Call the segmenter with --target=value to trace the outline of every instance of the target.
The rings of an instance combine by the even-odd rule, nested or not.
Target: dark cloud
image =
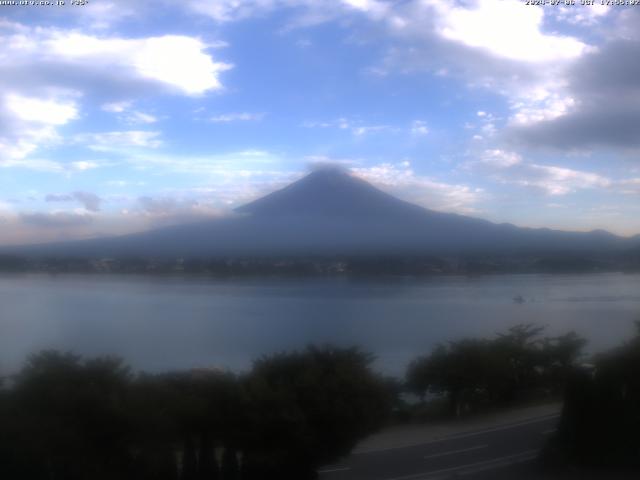
[[[102,200],[99,196],[90,192],[77,191],[70,194],[49,194],[44,198],[48,202],[67,202],[78,201],[87,211],[96,212],[100,211]]]
[[[174,91],[170,87],[152,79],[140,78],[123,66],[111,66],[107,68],[101,65],[93,65],[87,62],[83,63],[71,61],[58,60],[57,62],[35,59],[31,63],[25,62],[18,64],[3,66],[3,76],[0,80],[0,84],[8,88],[13,84],[19,84],[21,93],[25,95],[38,96],[43,90],[52,86],[63,88],[68,88],[84,91],[89,85],[96,102],[105,102],[117,100],[126,97],[137,97],[147,95],[151,92],[160,93],[165,93]]]
[[[598,147],[607,147],[629,149],[640,146],[640,111],[633,108],[620,108],[604,105],[583,109],[551,121],[542,122],[526,127],[513,128],[507,132],[508,139],[517,143],[523,143],[529,146],[535,146],[550,147],[565,150],[576,150]]]
[[[575,99],[576,103],[572,112],[552,120],[540,122],[525,126],[511,127],[506,133],[508,139],[514,143],[563,149],[585,149],[597,147],[628,149],[640,147],[640,63],[637,58],[640,47],[640,40],[618,39],[585,56],[570,71],[568,76],[569,84],[568,94]]]
[[[62,194],[48,194],[45,198],[46,203],[47,202],[69,202],[74,201],[74,197],[72,195]]]
[[[211,206],[211,202],[203,198],[196,198],[174,197],[167,196],[155,197],[145,196],[138,198],[138,204],[146,220],[154,227],[191,223],[213,218],[220,218],[230,213]]]
[[[86,210],[94,212],[100,211],[101,202],[102,202],[101,198],[94,194],[89,192],[78,191],[73,194],[75,199],[83,205]]]
[[[640,11],[636,8],[628,8],[621,11],[617,19],[614,29],[618,37],[629,39],[640,39]]]
[[[93,217],[87,215],[64,212],[57,213],[24,213],[19,216],[20,221],[24,224],[39,227],[52,228],[84,226],[93,223]]]
[[[180,201],[174,198],[168,197],[160,197],[160,198],[144,196],[139,198],[138,201],[144,212],[154,215],[170,215],[180,213],[185,207],[187,208],[195,205],[197,202],[188,202]]]
[[[349,173],[349,167],[355,164],[353,161],[345,160],[315,159],[310,159],[307,164],[307,169],[313,172],[318,171],[336,171],[345,173]]]
[[[611,42],[597,51],[586,56],[572,69],[571,76],[572,85],[579,94],[613,95],[614,94],[623,95],[640,92],[640,85],[638,81],[640,77],[640,62],[638,62],[638,50],[640,46],[640,40],[620,39]]]

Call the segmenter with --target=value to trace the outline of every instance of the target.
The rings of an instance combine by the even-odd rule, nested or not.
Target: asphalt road
[[[339,464],[326,466],[319,470],[320,480],[430,480],[463,477],[471,479],[523,479],[533,468],[534,459],[547,438],[555,429],[559,416],[555,414],[506,425],[457,435],[413,446],[362,453],[352,455]]]

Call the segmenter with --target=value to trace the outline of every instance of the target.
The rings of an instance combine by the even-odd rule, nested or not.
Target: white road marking
[[[477,431],[442,436],[442,437],[431,440],[418,442],[397,446],[379,449],[371,449],[352,453],[352,455],[358,455],[371,454],[402,449],[439,443],[452,440],[456,440],[498,431],[506,430],[522,426],[546,421],[560,417],[560,413],[556,414],[546,415],[545,416],[529,420],[509,424]]]
[[[338,468],[334,468],[321,470],[318,471],[319,474],[331,473],[335,472],[346,471],[350,470],[350,467],[342,467]]]
[[[529,450],[520,453],[468,464],[436,470],[397,477],[389,478],[384,480],[421,480],[434,479],[438,475],[446,474],[454,472],[464,475],[469,474],[522,462],[534,459],[538,452],[537,450]]]
[[[489,446],[485,444],[486,445],[480,445],[463,449],[456,450],[445,452],[430,455],[424,456],[424,459],[428,459],[461,453],[472,451],[480,449],[486,448]]]
[[[546,430],[540,433],[543,435],[548,435],[556,432],[558,430],[554,428],[552,429]]]

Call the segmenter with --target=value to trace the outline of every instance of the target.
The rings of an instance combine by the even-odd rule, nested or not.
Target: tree
[[[127,390],[130,379],[129,372],[120,360],[106,357],[83,363],[78,356],[48,351],[31,357],[17,376],[12,394],[12,413],[16,428],[13,439],[20,452],[17,460],[22,465],[13,465],[16,470],[29,470],[35,479],[45,476],[49,478],[82,479],[87,478],[104,479],[119,475],[125,479],[130,467],[131,459],[128,449],[128,428],[125,415]],[[19,478],[30,478],[27,474]]]
[[[182,478],[200,478],[215,479],[220,471],[214,454],[214,447],[236,442],[236,437],[242,435],[242,426],[240,422],[245,407],[241,387],[235,376],[229,373],[211,369],[199,369],[190,371],[141,376],[135,384],[135,396],[132,414],[137,423],[137,449],[143,452],[160,451],[164,457],[172,455],[174,451],[179,452]]]
[[[559,458],[566,462],[601,467],[625,467],[640,470],[640,363],[640,322],[638,322],[638,333],[634,338],[621,346],[596,356],[594,368],[590,371],[583,369],[574,370],[566,392],[564,406],[557,434],[546,448],[547,458]]]
[[[538,391],[560,390],[570,368],[575,364],[586,342],[573,332],[559,337],[541,338],[544,327],[527,324],[513,326],[504,334],[499,334],[493,340],[479,339],[465,339],[438,345],[430,354],[418,358],[409,365],[406,375],[407,389],[423,398],[428,393],[447,397],[452,415],[460,416],[463,412],[481,404],[500,404],[510,403],[536,395]]]
[[[206,369],[134,377],[120,360],[108,357],[86,360],[70,353],[47,351],[31,357],[17,376],[11,390],[0,390],[0,473],[2,477],[29,480],[104,480],[108,479],[175,480],[255,479],[301,480],[315,478],[317,466],[347,454],[358,440],[380,426],[389,412],[392,396],[386,382],[370,370],[372,357],[356,349],[318,348],[310,347],[304,351],[265,357],[256,362],[252,371],[241,378],[225,372]],[[221,464],[216,460],[215,450],[224,452]]]
[[[467,339],[443,345],[438,345],[429,355],[418,358],[409,365],[407,373],[407,384],[409,389],[423,398],[428,393],[447,396],[449,400],[450,410],[455,416],[460,416],[465,408],[478,397],[487,395],[490,380],[489,376],[493,368],[489,342],[482,340]]]
[[[281,479],[294,479],[314,478],[316,469],[319,465],[334,461],[350,452],[358,440],[378,429],[389,415],[392,399],[383,379],[374,374],[369,367],[374,358],[355,348],[344,349],[328,347],[321,348],[309,347],[305,351],[288,354],[279,354],[257,360],[246,382],[251,401],[252,424],[256,427],[257,436],[247,449],[248,461],[252,469],[259,470],[259,463],[273,475],[278,474]]]
[[[587,343],[586,339],[582,338],[575,332],[572,331],[568,333],[554,338],[544,338],[541,348],[542,365],[544,377],[544,383],[555,393],[561,393],[569,378],[582,356],[582,352]]]

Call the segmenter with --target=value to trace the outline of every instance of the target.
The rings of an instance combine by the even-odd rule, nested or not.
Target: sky
[[[52,2],[0,2],[0,245],[114,235],[217,216],[299,178],[318,165],[339,165],[391,194],[432,209],[525,226],[580,230],[604,229],[623,235],[640,234],[640,7],[584,5],[530,5],[518,0],[165,0]]]

